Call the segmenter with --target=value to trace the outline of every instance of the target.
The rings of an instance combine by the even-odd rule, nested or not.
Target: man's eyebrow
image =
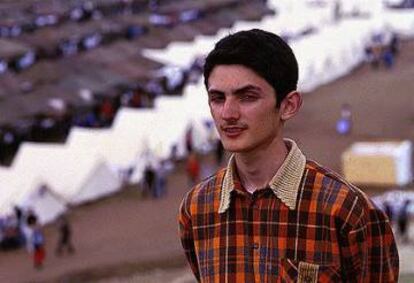
[[[232,94],[239,94],[244,93],[248,91],[261,91],[262,89],[258,86],[250,84],[249,84],[233,90],[232,89]],[[211,88],[207,90],[209,94],[222,94],[225,92],[219,89]]]
[[[262,89],[258,86],[249,84],[245,86],[244,86],[233,91],[234,94],[239,94],[244,93],[248,91],[259,91],[259,93]]]
[[[209,95],[214,94],[224,94],[224,92],[213,88],[211,88],[207,90],[207,92]]]

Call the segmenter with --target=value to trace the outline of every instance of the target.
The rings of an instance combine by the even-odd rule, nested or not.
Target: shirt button
[[[251,245],[252,249],[258,249],[259,248],[259,244],[258,243],[254,243]]]

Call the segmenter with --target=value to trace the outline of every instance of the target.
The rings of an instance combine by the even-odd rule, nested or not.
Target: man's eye
[[[257,99],[257,97],[253,95],[245,94],[241,96],[240,99],[244,101],[253,101]]]
[[[220,102],[224,101],[224,96],[218,95],[212,95],[212,97],[211,95],[209,99],[210,101],[211,102]]]

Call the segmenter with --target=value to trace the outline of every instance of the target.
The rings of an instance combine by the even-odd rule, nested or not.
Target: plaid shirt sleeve
[[[341,259],[344,272],[344,277],[349,279],[349,281],[364,282],[398,282],[399,262],[398,253],[391,227],[387,218],[384,213],[368,200],[361,195],[352,201],[347,202],[350,205],[345,205],[345,211],[341,211],[343,222],[341,223],[340,238]]]
[[[189,198],[190,200],[191,190],[184,198],[181,204],[179,211],[178,219],[179,225],[179,232],[182,245],[186,256],[192,270],[197,280],[200,281],[199,267],[195,251],[192,227],[191,218],[189,210],[190,203]]]

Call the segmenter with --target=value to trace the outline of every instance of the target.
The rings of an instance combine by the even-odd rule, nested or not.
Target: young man
[[[184,198],[179,212],[180,236],[188,260],[197,279],[202,282],[394,282],[398,281],[399,263],[397,248],[387,217],[359,189],[348,183],[335,173],[306,158],[292,139],[284,139],[284,124],[298,112],[302,103],[301,94],[296,91],[298,76],[298,64],[291,49],[279,36],[260,30],[250,30],[232,34],[219,41],[207,57],[204,69],[205,83],[208,93],[210,109],[225,150],[233,153],[228,166],[194,187]]]

